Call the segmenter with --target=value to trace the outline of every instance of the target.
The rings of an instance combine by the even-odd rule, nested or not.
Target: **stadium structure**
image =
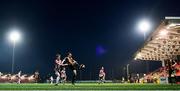
[[[174,77],[174,76],[171,71],[170,73],[171,67],[178,59],[180,62],[180,17],[165,17],[165,18],[152,34],[148,37],[144,44],[140,47],[134,55],[134,60],[139,61],[159,61],[162,63],[162,67],[153,72],[146,75],[140,80],[148,79],[149,78],[156,80],[155,82],[161,82],[162,79],[161,78],[167,82],[166,78]]]

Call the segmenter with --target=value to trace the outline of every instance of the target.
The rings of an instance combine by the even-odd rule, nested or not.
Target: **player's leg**
[[[18,80],[17,84],[20,84],[21,80],[19,76],[18,78]]]
[[[72,84],[74,85],[76,78],[77,74],[77,70],[74,69],[73,72]]]
[[[65,73],[64,83],[66,83],[67,77],[67,75]]]
[[[53,80],[55,80],[51,78],[50,80],[50,84],[53,84]]]
[[[57,70],[55,73],[57,77],[56,78],[56,84],[54,85],[58,85],[59,83],[60,78],[60,74]]]
[[[59,84],[60,77],[58,75],[56,79],[56,84]]]
[[[50,84],[53,84],[53,81],[51,80]]]
[[[99,78],[98,84],[100,84],[101,80],[100,82],[100,75]]]
[[[105,76],[103,76],[102,79],[102,83],[105,83]]]
[[[63,84],[64,86],[65,82],[65,77],[60,78],[63,80],[61,81]]]
[[[102,78],[103,77],[99,76],[99,84],[102,83]]]

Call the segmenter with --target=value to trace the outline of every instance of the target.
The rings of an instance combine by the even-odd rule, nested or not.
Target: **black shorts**
[[[65,79],[65,77],[61,77],[61,79]]]
[[[100,76],[102,77],[99,77],[99,79],[103,79],[104,76]]]
[[[72,70],[77,70],[78,68],[78,64],[73,64],[75,65],[69,65],[69,68]]]

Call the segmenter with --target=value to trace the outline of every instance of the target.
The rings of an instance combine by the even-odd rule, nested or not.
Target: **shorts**
[[[61,77],[61,79],[65,79],[65,77]]]
[[[103,76],[100,76],[99,78],[100,80],[103,79]]]

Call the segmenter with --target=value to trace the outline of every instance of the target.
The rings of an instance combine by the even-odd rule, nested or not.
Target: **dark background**
[[[148,18],[152,23],[152,28],[148,35],[158,26],[165,16],[179,16],[180,8],[178,0],[56,0],[11,0],[1,0],[0,3],[0,72],[7,73],[11,72],[12,50],[12,43],[8,42],[7,35],[11,28],[15,27],[19,29],[22,34],[22,40],[16,44],[15,55],[15,68],[16,74],[20,69],[24,73],[32,74],[36,70],[40,71],[41,76],[45,76],[49,74],[53,74],[54,61],[56,53],[61,53],[64,58],[67,52],[71,51],[74,57],[79,63],[83,63],[86,65],[86,69],[82,71],[79,79],[97,79],[99,70],[101,66],[104,66],[107,74],[107,79],[120,79],[123,74],[124,70],[123,69],[127,63],[130,63],[130,73],[142,73],[146,72],[145,62],[135,62],[132,60],[132,56],[136,51],[144,42],[142,33],[139,33],[136,27],[138,21],[143,18]],[[161,64],[158,62],[151,62],[149,65],[151,71],[158,68]]]

